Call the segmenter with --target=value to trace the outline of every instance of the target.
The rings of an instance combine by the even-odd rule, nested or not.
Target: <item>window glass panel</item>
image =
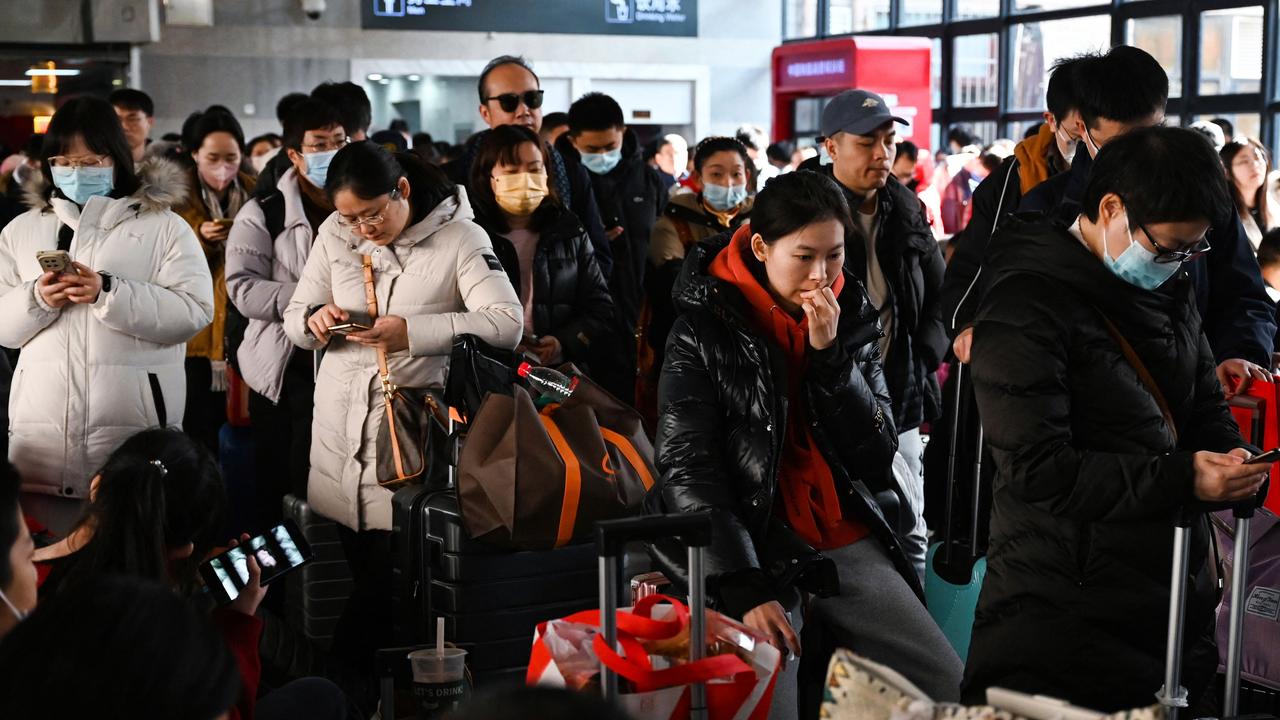
[[[1049,11],[1069,9],[1103,5],[1108,5],[1107,0],[1016,0],[1015,12],[1028,12]]]
[[[1260,92],[1261,88],[1263,45],[1263,8],[1259,6],[1205,12],[1201,14],[1201,39],[1200,94],[1207,95]]]
[[[1194,119],[1206,121],[1217,119],[1224,119],[1230,122],[1233,126],[1236,138],[1245,137],[1261,140],[1261,115],[1256,113],[1241,113],[1237,114],[1209,115],[1201,115]],[[1228,142],[1234,138],[1226,138]]]
[[[828,33],[834,35],[889,28],[890,0],[831,0],[828,9]]]
[[[1012,61],[1010,110],[1044,110],[1045,90],[1050,69],[1058,60],[1092,50],[1106,50],[1109,46],[1111,18],[1106,14],[1016,25],[1012,30]]]
[[[980,145],[984,147],[994,142],[997,138],[998,130],[996,121],[984,121],[971,124],[973,134],[980,140]]]
[[[818,0],[785,0],[785,16],[784,39],[790,39],[816,37],[818,29],[817,23],[818,5]]]
[[[1000,14],[1000,0],[957,0],[955,11],[955,19],[960,20],[992,17]]]
[[[942,23],[943,9],[942,0],[901,0],[902,4],[899,24],[904,27]]]
[[[1131,19],[1126,23],[1126,42],[1151,54],[1165,69],[1169,77],[1169,97],[1182,97],[1182,32],[1183,28],[1181,16],[1160,16]]]
[[[998,102],[999,79],[998,70],[998,33],[961,36],[954,38],[953,98],[951,103],[956,107],[978,107],[995,106]]]
[[[942,98],[941,98],[943,43],[941,38],[932,38],[931,61],[931,83],[932,99],[931,103],[933,108],[940,108],[942,104]]]
[[[1009,130],[1006,136],[1016,142],[1021,141],[1032,128],[1037,128],[1044,123],[1042,120],[1028,120],[1009,123]]]

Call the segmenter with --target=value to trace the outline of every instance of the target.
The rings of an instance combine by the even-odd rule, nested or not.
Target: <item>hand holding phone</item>
[[[253,614],[266,591],[265,586],[276,578],[309,561],[312,556],[311,548],[291,519],[265,533],[252,538],[244,534],[239,541],[233,540],[226,551],[200,564],[199,573],[206,588],[221,605],[233,605],[235,609]]]
[[[1253,465],[1270,464],[1280,461],[1280,448],[1276,448],[1262,453],[1247,460],[1245,464]]]
[[[73,262],[68,252],[61,250],[54,250],[52,251],[38,251],[36,255],[37,260],[43,271],[58,274],[64,273],[71,269]]]
[[[355,332],[367,331],[371,329],[370,327],[362,324],[350,322],[329,326],[328,332],[339,335],[345,336]]]

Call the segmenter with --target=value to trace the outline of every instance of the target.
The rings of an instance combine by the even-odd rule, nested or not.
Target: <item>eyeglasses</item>
[[[52,167],[65,168],[77,168],[81,167],[98,168],[102,168],[110,166],[111,157],[107,156],[94,156],[75,158],[63,155],[49,157],[49,162]]]
[[[350,138],[345,137],[337,140],[309,144],[305,143],[301,144],[301,148],[308,153],[314,153],[327,152],[341,149],[350,143]]]
[[[339,215],[338,222],[342,226],[357,230],[362,226],[376,227],[385,221],[385,212],[392,202],[399,199],[399,190],[393,190],[388,201],[376,214],[363,218],[358,217],[354,218],[349,218]]]
[[[1187,250],[1172,250],[1165,247],[1156,241],[1155,236],[1140,222],[1135,222],[1138,228],[1143,232],[1154,247],[1156,256],[1154,261],[1161,264],[1190,262],[1210,252],[1211,246],[1206,235]]]
[[[506,93],[485,98],[486,103],[494,100],[498,101],[503,111],[508,112],[515,112],[522,102],[531,110],[540,108],[543,104],[544,90],[531,90],[523,93]]]

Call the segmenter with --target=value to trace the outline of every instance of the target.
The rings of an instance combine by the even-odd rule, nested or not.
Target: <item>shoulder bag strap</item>
[[[1154,398],[1163,416],[1164,421],[1172,433],[1176,444],[1179,436],[1173,417],[1165,397],[1154,379],[1137,353],[1118,328],[1105,314],[1098,310],[1101,317],[1109,333],[1118,345],[1129,364],[1133,367],[1142,383]]]
[[[371,256],[362,255],[362,264],[367,306],[371,321],[378,319],[378,310]],[[394,389],[390,381],[390,375],[387,358],[384,349],[376,349],[381,382],[389,404]]]

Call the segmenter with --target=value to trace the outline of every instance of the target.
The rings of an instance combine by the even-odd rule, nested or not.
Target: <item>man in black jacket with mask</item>
[[[614,382],[622,400],[633,404],[636,366],[635,330],[644,294],[644,278],[651,231],[665,204],[666,195],[657,172],[645,162],[635,134],[626,127],[622,109],[614,99],[601,93],[588,93],[573,103],[568,112],[570,128],[554,145],[570,168],[579,165],[587,170],[609,241],[614,264],[608,283],[616,307],[620,347],[607,364],[616,366],[620,377]]]
[[[846,249],[845,267],[862,281],[879,312],[883,334],[880,345],[899,438],[899,450],[914,475],[903,489],[910,509],[901,520],[905,550],[923,577],[928,540],[923,517],[923,444],[919,429],[924,422],[938,417],[942,408],[935,373],[948,347],[937,304],[946,266],[918,198],[891,175],[896,149],[895,123],[908,124],[892,114],[881,97],[865,90],[850,90],[836,96],[823,111],[821,129],[832,164],[824,168],[844,190],[852,212],[857,238]]]

